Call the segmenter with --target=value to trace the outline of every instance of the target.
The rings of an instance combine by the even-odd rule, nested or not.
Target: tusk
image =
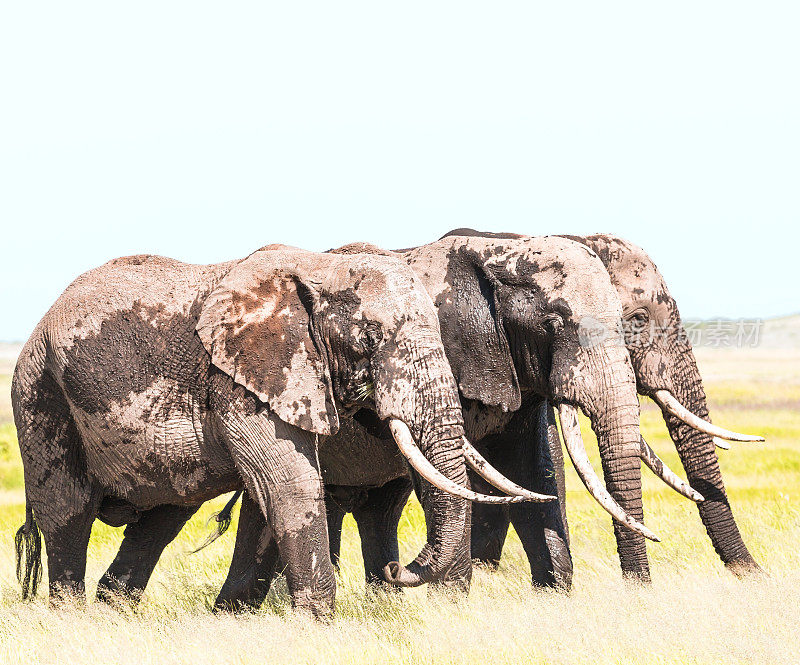
[[[400,450],[411,466],[427,481],[441,490],[462,498],[479,503],[498,504],[516,503],[531,500],[522,496],[512,496],[504,497],[479,494],[459,485],[453,481],[447,478],[428,461],[415,443],[407,425],[398,419],[389,419],[389,425],[392,435]],[[547,500],[554,500],[558,497],[552,496]]]
[[[764,437],[742,434],[714,425],[692,413],[685,407],[667,390],[656,390],[652,397],[661,408],[695,429],[704,433],[724,439],[743,442],[764,442]]]
[[[684,496],[698,503],[704,501],[704,497],[685,482],[664,463],[647,443],[642,436],[640,439],[640,457],[651,470],[657,476],[673,489]]]
[[[475,472],[496,488],[513,496],[521,496],[531,501],[540,502],[552,501],[555,497],[549,495],[541,494],[527,490],[507,478],[491,465],[464,436],[464,452],[467,463]]]
[[[714,436],[712,439],[715,446],[721,449],[726,450],[730,450],[731,448],[730,444],[726,441],[720,437]]]
[[[657,535],[628,515],[609,493],[593,469],[586,453],[583,443],[575,407],[561,403],[558,407],[559,420],[561,424],[561,430],[568,453],[579,476],[595,500],[619,523],[647,538],[656,542],[661,542]]]

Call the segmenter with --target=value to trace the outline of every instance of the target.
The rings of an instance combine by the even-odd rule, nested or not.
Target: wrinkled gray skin
[[[459,385],[467,435],[490,461],[511,479],[539,491],[563,491],[563,463],[550,409],[541,407],[543,399],[575,405],[588,414],[599,441],[608,490],[629,515],[642,521],[641,481],[639,455],[639,408],[631,360],[617,332],[623,309],[604,267],[592,250],[558,237],[498,240],[460,237],[448,238],[406,252],[402,255],[423,281],[437,306],[445,349]],[[410,490],[398,482],[347,494],[355,479],[326,473],[322,450],[321,461],[328,494],[329,526],[333,547],[338,541],[342,513],[352,510],[359,527],[368,579],[377,577],[381,567],[395,553],[397,520]],[[511,506],[507,514],[519,532],[529,558],[534,584],[569,587],[572,573],[564,515],[554,503]],[[252,537],[248,543],[239,535],[227,583],[237,578],[237,599],[242,604],[259,604],[267,587],[254,581],[268,577],[274,569],[262,565],[264,553]],[[347,431],[335,437],[338,451],[361,445],[366,433]],[[588,345],[583,324],[588,321],[607,329],[603,342]],[[257,514],[243,506],[238,534],[257,533],[249,520]],[[467,586],[469,568],[456,562],[448,577]],[[635,552],[635,574],[647,568],[646,551],[643,547]],[[617,534],[624,549],[632,542],[620,529]],[[337,251],[367,251],[369,246],[358,245]],[[465,534],[464,558],[469,559],[469,534]],[[554,462],[547,447],[548,439],[559,458]],[[553,472],[557,467],[562,470],[560,488]],[[381,437],[378,425],[366,429]],[[476,482],[481,491],[489,489]]]
[[[605,234],[586,236],[563,236],[592,248],[604,264],[621,300],[627,332],[626,343],[636,376],[638,393],[648,396],[661,389],[669,391],[694,414],[710,422],[709,411],[701,377],[678,308],[654,262],[643,249],[616,236]],[[665,412],[665,420],[690,484],[706,499],[696,505],[716,552],[729,570],[740,576],[760,569],[744,543],[733,516],[725,489],[713,440],[709,435],[696,430]],[[502,513],[491,506],[475,506],[473,514],[473,556],[491,563],[499,556],[508,523],[503,521]],[[521,238],[521,235],[481,233],[468,229],[458,229],[447,235],[477,235],[483,237]],[[499,547],[485,553],[475,551],[475,542],[492,541],[497,544],[499,538]],[[623,570],[635,569],[635,562],[626,562],[627,548],[621,553]],[[635,549],[644,548],[643,538],[631,532],[629,538],[640,541]],[[650,575],[642,571],[641,577],[646,580]]]
[[[423,453],[443,475],[464,486],[467,479],[462,451],[463,421],[455,382],[444,352],[434,305],[415,275],[401,260],[385,256],[316,254],[283,247],[263,249],[240,261],[200,267],[152,255],[116,259],[77,278],[45,315],[22,351],[13,379],[12,398],[25,474],[28,535],[37,523],[46,544],[51,598],[66,593],[83,594],[87,544],[95,517],[113,526],[128,524],[121,550],[97,588],[100,599],[120,590],[138,598],[162,549],[203,501],[244,486],[251,510],[269,525],[270,555],[281,555],[294,605],[325,616],[333,610],[335,583],[330,557],[316,440],[336,433],[347,412],[364,408],[380,419],[397,418],[407,424]],[[432,489],[424,496],[430,538],[418,560],[410,568],[419,583],[441,577],[458,555],[468,516],[468,502]],[[376,464],[365,450],[343,462],[371,470]]]
[[[626,336],[626,343],[636,375],[639,394],[651,396],[659,389],[668,390],[694,414],[710,422],[708,406],[699,370],[676,304],[655,264],[645,251],[633,244],[612,235],[597,234],[582,238],[568,236],[592,248],[604,263],[623,304],[624,317],[632,334]],[[760,570],[743,541],[733,516],[725,489],[712,437],[690,427],[673,416],[664,413],[667,428],[678,452],[690,485],[702,494],[705,500],[697,505],[704,525],[716,551],[729,570],[738,575]],[[651,329],[656,331],[655,335],[648,334]]]

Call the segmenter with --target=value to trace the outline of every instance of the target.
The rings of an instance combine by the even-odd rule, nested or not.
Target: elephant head
[[[705,392],[688,336],[682,324],[678,308],[655,264],[643,249],[615,236],[600,234],[584,237],[567,236],[592,248],[605,265],[622,302],[626,328],[626,343],[636,376],[639,393],[651,398],[661,406],[670,435],[674,442],[691,485],[706,498],[698,506],[700,515],[716,551],[727,567],[737,574],[760,569],[743,542],[730,508],[715,450],[715,437],[744,441],[757,441],[763,438],[739,434],[711,425]]]
[[[535,393],[557,404],[566,445],[581,477],[596,499],[612,514],[624,573],[646,578],[649,574],[643,537],[658,539],[643,523],[640,462],[639,408],[634,371],[621,334],[622,305],[604,266],[592,250],[562,237],[449,237],[407,252],[406,259],[426,284],[438,307],[442,338],[462,396],[502,411],[518,410],[524,393]],[[579,408],[588,416],[599,442],[607,491],[591,469],[581,439],[576,415]]]
[[[482,497],[466,489],[463,420],[456,385],[442,345],[438,320],[432,301],[414,273],[400,260],[389,256],[318,254],[278,245],[259,250],[232,268],[206,300],[196,327],[214,365],[259,397],[281,420],[318,435],[336,434],[340,418],[365,407],[387,421],[399,448],[413,466],[434,485],[425,509],[434,517],[424,549],[409,567],[393,563],[393,582],[410,586],[428,582],[444,574],[453,562],[466,525],[468,500]],[[518,497],[485,497],[488,501],[518,501]]]

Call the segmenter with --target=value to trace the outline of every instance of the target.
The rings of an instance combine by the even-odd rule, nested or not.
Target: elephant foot
[[[86,601],[85,588],[84,582],[82,581],[68,581],[54,582],[49,585],[49,594],[50,606],[55,609],[84,606]]]
[[[226,599],[218,597],[211,609],[212,613],[217,614],[227,613],[232,614],[241,614],[251,612],[258,609],[261,604],[245,599]]]
[[[572,571],[563,571],[555,570],[550,573],[546,579],[538,579],[532,576],[532,588],[535,589],[547,590],[566,594],[570,594],[572,582]]]
[[[473,563],[478,566],[489,571],[493,572],[497,570],[500,562],[499,558],[489,557],[477,557],[473,559]]]
[[[253,575],[247,575],[234,582],[226,581],[214,603],[212,610],[215,613],[221,612],[236,613],[250,612],[259,608],[268,594],[272,581],[256,580]]]
[[[99,582],[96,591],[96,600],[119,608],[126,608],[133,609],[139,604],[144,590],[139,588],[131,588],[123,581],[112,576],[108,576],[104,575]]]
[[[296,612],[309,614],[316,620],[329,623],[333,620],[335,605],[335,594],[316,595],[309,590],[304,590],[296,592],[292,594],[292,607]]]

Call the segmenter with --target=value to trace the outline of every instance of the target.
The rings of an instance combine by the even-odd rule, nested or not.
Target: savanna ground
[[[291,613],[284,583],[278,582],[261,610],[243,616],[213,615],[207,610],[224,578],[233,545],[233,532],[197,555],[188,552],[207,536],[206,519],[223,504],[224,498],[205,506],[164,554],[138,610],[113,609],[101,604],[51,610],[41,593],[33,602],[22,602],[14,571],[13,535],[25,516],[22,473],[9,406],[10,362],[0,372],[0,663],[214,663],[424,663],[521,662],[544,663],[799,663],[800,657],[800,346],[797,342],[797,319],[785,319],[772,326],[780,341],[753,349],[699,349],[698,355],[715,421],[737,430],[765,434],[767,444],[737,444],[719,454],[734,512],[748,546],[769,575],[741,581],[726,572],[713,551],[693,504],[670,491],[644,469],[646,522],[664,541],[649,547],[654,582],[649,588],[626,585],[621,581],[609,517],[590,499],[568,463],[568,507],[575,569],[574,588],[570,595],[530,589],[526,562],[519,542],[512,533],[498,572],[477,569],[469,599],[430,596],[424,588],[399,594],[365,593],[357,532],[351,518],[346,521],[335,620],[328,626]],[[87,582],[89,597],[117,548],[123,531],[96,522],[90,546]],[[680,464],[657,409],[644,403],[641,423],[645,437],[670,466],[680,471]],[[420,508],[415,502],[406,509],[399,532],[405,561],[416,553],[425,534]],[[601,468],[591,433],[583,428],[596,469]]]

